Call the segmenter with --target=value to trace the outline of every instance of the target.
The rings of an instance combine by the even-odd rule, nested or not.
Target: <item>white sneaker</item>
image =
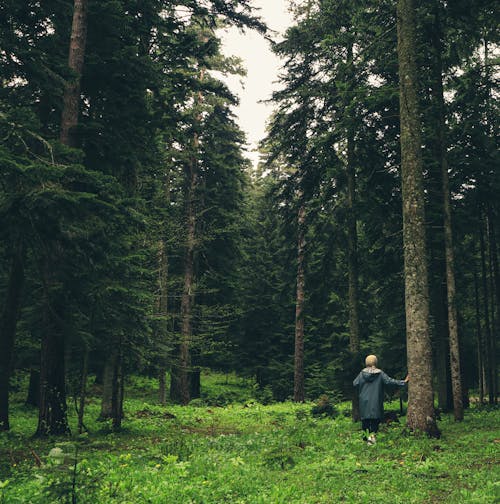
[[[367,444],[371,446],[376,444],[376,440],[375,435],[372,434],[368,436]]]

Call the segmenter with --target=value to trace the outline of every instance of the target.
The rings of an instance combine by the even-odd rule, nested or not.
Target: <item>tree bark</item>
[[[347,141],[347,172],[348,194],[348,224],[347,228],[348,242],[348,277],[349,291],[348,295],[349,299],[349,349],[353,357],[359,356],[360,350],[359,304],[358,253],[357,221],[356,212],[356,182],[354,144],[354,133],[350,124]],[[355,392],[352,399],[352,417],[353,421],[360,421],[359,406],[359,395]]]
[[[30,375],[28,388],[28,392],[26,401],[26,405],[32,406],[39,407],[40,380],[40,373],[39,369],[32,368],[30,370]]]
[[[158,284],[159,288],[158,305],[158,315],[161,317],[158,337],[161,343],[166,342],[167,336],[167,322],[166,318],[168,314],[168,256],[167,254],[165,240],[161,239],[159,249],[159,273]],[[166,372],[166,358],[162,348],[162,355],[160,355],[159,384],[159,403],[163,405],[166,404],[166,382],[165,378]]]
[[[454,416],[456,421],[463,421],[463,405],[462,376],[460,362],[460,346],[458,332],[458,321],[456,303],[456,294],[455,273],[453,243],[452,233],[451,210],[449,181],[448,174],[448,168],[445,151],[445,146],[443,141],[442,171],[443,175],[444,217],[445,248],[446,262],[447,294],[448,317],[450,360],[453,400]],[[441,127],[444,129],[444,119]]]
[[[104,365],[103,378],[103,387],[101,403],[101,412],[98,420],[105,420],[112,417],[112,405],[113,383],[113,379],[116,362],[118,357],[116,348],[113,347],[108,354]]]
[[[186,406],[190,400],[190,377],[191,361],[190,348],[192,336],[192,309],[194,301],[194,274],[196,239],[196,196],[198,184],[198,170],[199,138],[196,128],[202,120],[199,112],[194,119],[195,132],[193,136],[191,157],[186,165],[186,227],[186,245],[184,261],[184,280],[180,311],[181,321],[181,335],[179,347],[179,357],[178,364],[172,367],[171,378],[171,399],[176,399]],[[199,107],[203,101],[203,96],[200,90],[195,101]],[[205,69],[201,68],[200,72],[199,81],[203,81]]]
[[[83,69],[86,41],[88,0],[74,0],[74,6],[68,62],[68,66],[75,74],[74,78],[68,81],[65,88],[63,98],[63,106],[61,120],[60,140],[63,144],[74,147],[77,145],[75,130],[78,123],[80,96],[80,82]]]
[[[443,221],[445,254],[448,327],[449,349],[453,402],[454,416],[456,421],[463,420],[462,384],[458,330],[458,324],[456,302],[456,292],[454,258],[450,190],[448,169],[446,131],[444,93],[442,79],[442,66],[441,25],[439,17],[439,7],[436,1],[434,7],[434,51],[435,55],[434,70],[434,84],[435,104],[437,115],[437,141],[439,148],[439,157],[441,168],[443,207]]]
[[[9,430],[9,384],[11,371],[12,357],[15,339],[17,322],[21,305],[21,298],[24,281],[24,245],[21,239],[19,240],[13,250],[13,254],[6,295],[6,299],[0,321],[0,431],[4,431]]]
[[[118,343],[117,356],[114,367],[113,372],[111,407],[111,411],[112,427],[113,431],[119,431],[121,428],[121,424],[123,416],[124,379],[123,374],[123,360],[122,337],[120,335]]]
[[[305,247],[305,205],[301,203],[298,213],[298,233],[297,256],[296,300],[295,325],[295,341],[294,364],[294,402],[304,402],[305,398],[304,367],[304,315],[305,293],[305,274],[304,269]]]
[[[481,324],[480,306],[479,291],[479,284],[478,275],[476,270],[476,266],[474,263],[474,280],[475,302],[475,311],[476,331],[478,359],[477,358],[478,368],[478,380],[479,402],[482,404],[484,401],[484,386],[483,371],[484,367],[483,360],[483,342]]]
[[[84,353],[83,357],[81,374],[80,395],[79,401],[78,416],[78,433],[81,434],[84,428],[84,421],[83,423],[85,409],[86,391],[87,380],[88,374],[88,361],[89,351],[87,346],[85,345]]]
[[[45,257],[43,262],[44,304],[43,324],[41,346],[40,387],[40,400],[38,426],[35,434],[39,436],[67,434],[70,432],[67,420],[67,412],[65,378],[65,353],[64,298],[61,283],[55,272],[62,256],[59,244],[55,245],[51,258]]]
[[[489,304],[488,273],[486,261],[486,248],[483,227],[485,223],[481,220],[479,232],[480,236],[481,268],[481,278],[483,299],[484,321],[483,363],[485,379],[485,388],[488,395],[488,400],[489,404],[494,404],[494,400],[492,379],[492,357],[490,353],[491,346],[491,330]]]
[[[167,319],[168,313],[168,285],[169,263],[166,240],[162,237],[160,240],[158,257],[159,261],[159,268],[158,285],[159,289],[158,304],[158,313],[161,318],[158,337],[163,342],[167,342],[168,323]],[[159,403],[165,406],[167,397],[166,384],[167,358],[163,349],[160,356],[159,377]],[[170,170],[167,166],[167,170],[165,178],[164,191],[165,202],[168,208],[170,201]],[[166,228],[165,220],[162,224],[161,233],[165,236],[168,231]]]
[[[431,435],[439,435],[435,420],[432,383],[432,371],[431,366],[432,356],[430,340],[428,278],[426,251],[424,197],[421,149],[421,128],[418,108],[416,58],[416,14],[413,0],[398,0],[397,12],[398,50],[400,90],[400,105],[402,176],[404,268],[408,368],[410,377],[408,410],[407,415],[408,426],[413,430],[424,431]]]
[[[354,86],[355,73],[352,40],[347,43],[347,78],[348,92],[344,101],[347,123],[346,131],[347,151],[346,167],[347,187],[347,234],[348,282],[349,330],[349,349],[353,362],[358,359],[360,350],[359,303],[358,251],[356,192],[355,145],[354,122],[354,115],[351,109],[352,105],[352,93]],[[352,419],[356,422],[360,420],[359,405],[359,395],[355,389],[352,396]]]
[[[490,351],[493,359],[492,366],[492,381],[494,392],[495,405],[498,401],[498,374],[497,351],[497,346],[496,344],[498,336],[500,333],[500,271],[498,257],[497,243],[494,224],[493,213],[490,205],[488,208],[489,237],[490,249],[490,257],[492,265],[492,269],[493,285],[492,290],[494,293],[492,310],[496,310],[494,329],[495,334],[491,342],[492,343]]]
[[[178,374],[180,398],[181,404],[186,405],[190,402],[190,386],[189,373],[191,365],[190,347],[192,334],[192,309],[194,298],[194,255],[196,235],[196,221],[195,198],[197,183],[197,160],[193,158],[188,165],[188,186],[186,206],[187,230],[186,250],[184,264],[184,282],[181,303],[181,335]],[[198,139],[195,134],[194,144],[197,149],[198,146]]]

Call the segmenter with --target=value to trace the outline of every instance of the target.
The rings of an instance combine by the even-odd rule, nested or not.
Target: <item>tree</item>
[[[398,52],[400,87],[401,154],[402,160],[401,173],[403,197],[403,234],[406,314],[408,369],[411,379],[409,390],[410,398],[407,421],[410,428],[434,434],[438,432],[434,417],[429,320],[429,305],[427,260],[425,234],[424,199],[421,148],[421,128],[418,109],[417,88],[416,48],[414,44],[416,37],[416,13],[413,0],[399,0],[397,8],[398,24]]]
[[[6,294],[6,301],[3,308],[0,320],[0,430],[9,430],[10,426],[9,421],[9,387],[10,371],[16,331],[16,326],[20,308],[24,277],[25,246],[21,237],[19,237],[17,244],[13,249],[13,253]]]
[[[305,294],[304,290],[305,278],[304,269],[305,243],[305,227],[306,213],[304,204],[300,204],[298,214],[297,229],[298,233],[297,256],[296,306],[295,321],[295,341],[294,364],[294,402],[304,402],[305,398],[304,369],[304,314]]]
[[[80,81],[83,68],[86,42],[88,0],[75,0],[74,3],[72,27],[69,51],[68,66],[75,74],[74,78],[68,82],[64,90],[62,116],[61,121],[60,140],[63,144],[74,147],[76,146],[76,136],[74,130],[78,123],[78,118],[80,106]]]

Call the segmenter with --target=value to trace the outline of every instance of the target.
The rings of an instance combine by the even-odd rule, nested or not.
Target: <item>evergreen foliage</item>
[[[306,399],[352,397],[352,380],[367,353],[376,353],[384,369],[393,376],[406,375],[405,300],[397,22],[395,3],[387,0],[312,0],[291,3],[294,21],[281,42],[272,45],[284,66],[258,168],[252,170],[244,155],[245,139],[234,118],[236,101],[221,76],[243,74],[239,59],[222,55],[217,29],[226,24],[267,33],[250,0],[178,1],[88,0],[84,65],[80,74],[68,64],[74,2],[44,1],[3,1],[0,13],[0,430],[9,430],[9,392],[14,388],[14,377],[31,370],[41,371],[39,435],[67,433],[69,401],[79,402],[79,431],[85,430],[84,411],[89,373],[102,389],[101,419],[112,418],[114,429],[120,429],[128,374],[159,377],[160,401],[164,403],[169,382],[174,400],[186,402],[205,393],[199,383],[200,368],[211,368],[255,379],[256,396],[264,402],[294,397],[294,325],[296,309],[298,242],[304,243],[300,260],[304,270],[304,387]],[[430,290],[433,386],[442,410],[452,406],[448,334],[442,162],[444,152],[448,166],[455,260],[456,300],[464,399],[468,391],[492,403],[497,402],[500,277],[497,254],[500,237],[500,178],[498,150],[498,14],[487,0],[414,2],[416,73],[413,79],[420,113],[422,165]],[[72,142],[60,141],[65,90],[79,79],[79,114],[71,131]]]

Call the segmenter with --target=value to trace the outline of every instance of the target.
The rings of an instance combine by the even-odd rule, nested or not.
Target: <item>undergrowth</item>
[[[499,503],[500,494],[499,459],[500,433],[498,429],[500,413],[496,408],[470,409],[462,423],[455,423],[450,415],[441,415],[442,438],[438,440],[413,435],[404,428],[404,420],[383,426],[374,446],[366,446],[358,425],[352,423],[347,412],[348,404],[335,404],[336,416],[312,415],[313,404],[286,403],[263,405],[254,399],[252,384],[234,377],[212,374],[204,378],[205,395],[192,406],[160,406],[155,403],[155,382],[144,378],[133,378],[125,404],[124,429],[114,434],[108,424],[96,422],[100,407],[98,397],[89,397],[86,414],[87,434],[65,438],[41,440],[32,437],[36,424],[36,411],[22,406],[19,398],[15,397],[11,416],[12,430],[0,435],[0,503],[182,503],[335,503],[339,502],[440,503]],[[75,433],[76,417],[69,415]],[[387,409],[396,409],[398,404],[387,404]]]

